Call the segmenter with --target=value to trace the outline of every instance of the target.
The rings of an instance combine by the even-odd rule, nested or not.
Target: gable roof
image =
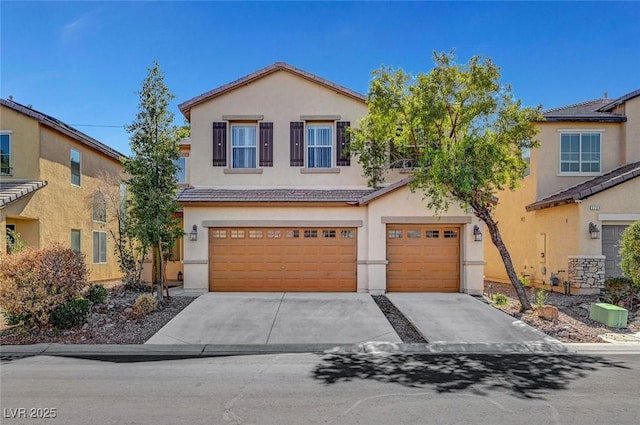
[[[0,180],[0,209],[35,191],[47,185],[47,181],[25,180]]]
[[[193,107],[233,90],[241,86],[249,84],[264,77],[279,71],[285,71],[335,91],[357,101],[366,102],[366,96],[347,88],[283,62],[275,62],[275,63],[245,76],[186,101],[178,105],[179,109],[188,120],[190,120],[190,111]]]
[[[640,176],[640,161],[627,164],[602,175],[594,178],[541,199],[525,207],[528,212],[536,210],[573,203],[579,201]]]
[[[602,112],[606,112],[610,111],[617,106],[625,102],[634,98],[640,96],[640,89],[633,91],[622,96],[609,103],[598,109],[598,111]]]
[[[612,103],[610,99],[595,99],[571,105],[551,109],[543,112],[546,121],[555,122],[563,121],[586,122],[622,122],[626,121],[626,116],[619,114],[606,111],[601,111],[602,108]]]
[[[119,162],[121,158],[125,158],[125,155],[106,145],[55,118],[33,109],[20,104],[12,100],[0,99],[0,104],[17,112],[35,119],[41,124],[51,128],[85,145],[90,148],[100,152],[113,159]]]

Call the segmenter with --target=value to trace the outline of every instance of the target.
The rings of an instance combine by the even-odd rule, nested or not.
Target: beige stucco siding
[[[361,168],[353,158],[350,167],[335,167],[335,151],[333,151],[334,168],[339,169],[339,173],[302,173],[300,167],[289,167],[290,149],[290,122],[301,121],[301,116],[340,116],[339,121],[350,121],[353,127],[367,112],[366,104],[292,74],[284,70],[281,70],[194,107],[191,111],[191,122],[190,183],[195,186],[277,187],[288,186],[328,187],[365,186],[367,181],[361,176]],[[224,174],[224,169],[230,167],[230,147],[227,146],[228,161],[226,167],[212,167],[212,122],[223,121],[223,116],[260,115],[264,117],[263,122],[273,122],[274,154],[274,166],[261,168],[262,174]],[[334,142],[336,135],[335,124],[332,122]],[[226,136],[230,139],[230,127]]]
[[[538,157],[536,165],[538,169],[537,186],[538,190],[536,200],[575,185],[591,177],[585,174],[572,176],[560,175],[560,143],[561,131],[567,130],[574,131],[584,130],[589,131],[597,131],[602,130],[601,137],[601,169],[603,173],[621,166],[622,146],[620,140],[622,136],[620,123],[579,123],[557,122],[547,122],[538,124],[540,131],[537,137],[541,142],[537,152]]]
[[[630,163],[640,160],[640,97],[637,97],[628,101],[624,105],[624,109],[628,119],[623,125],[624,155],[622,159],[622,163]]]
[[[3,106],[0,106],[0,131],[9,133],[11,136],[11,160],[12,172],[10,176],[3,176],[0,178],[29,179],[38,179],[39,173],[38,153],[40,148],[39,137],[39,124],[34,120]]]

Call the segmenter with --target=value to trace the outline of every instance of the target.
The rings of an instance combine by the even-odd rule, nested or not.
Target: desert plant
[[[87,277],[88,273],[83,254],[58,244],[44,249],[27,248],[21,252],[9,255],[3,255],[0,259],[0,307],[9,314],[26,321],[26,325],[46,325],[49,321],[49,316],[55,308],[82,294],[87,285]]]
[[[535,305],[537,306],[541,306],[546,304],[548,299],[548,292],[543,289],[538,289],[536,292],[536,296]]]
[[[86,298],[94,304],[101,304],[105,302],[107,298],[108,294],[107,289],[103,285],[99,284],[94,284],[89,287],[87,292],[87,296]]]
[[[638,290],[631,279],[626,277],[613,277],[605,280],[605,294],[608,298],[610,303],[618,305],[621,301],[634,295]]]
[[[493,295],[493,304],[497,307],[502,307],[507,305],[508,301],[508,299],[506,295],[502,293],[498,293]]]
[[[144,293],[139,296],[134,303],[133,308],[135,315],[141,317],[146,315],[156,310],[157,308],[157,302],[156,298],[152,295],[148,293]]]
[[[7,228],[5,237],[8,253],[13,254],[19,253],[24,250],[27,246],[25,241],[24,241],[19,233],[12,229]]]
[[[626,228],[622,235],[620,242],[620,253],[621,261],[620,266],[625,275],[630,278],[637,287],[640,287],[640,221],[633,222],[633,224]]]
[[[82,325],[86,320],[91,310],[91,301],[81,297],[77,297],[68,301],[62,305],[57,307],[51,312],[49,320],[50,323],[57,328],[66,329]]]

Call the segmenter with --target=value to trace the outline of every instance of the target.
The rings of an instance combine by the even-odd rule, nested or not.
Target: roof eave
[[[626,116],[614,116],[610,117],[592,116],[545,116],[545,121],[540,122],[596,122],[613,123],[626,122],[627,120]]]

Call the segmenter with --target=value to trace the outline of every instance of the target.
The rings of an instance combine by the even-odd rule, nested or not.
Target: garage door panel
[[[354,229],[330,228],[289,228],[269,229],[247,228],[227,228],[225,229],[210,229],[209,249],[210,263],[210,290],[215,291],[356,291],[356,268],[357,248]],[[352,237],[341,238],[342,233]]]
[[[448,225],[387,225],[387,289],[391,291],[414,292],[458,292],[460,277],[460,227]]]

